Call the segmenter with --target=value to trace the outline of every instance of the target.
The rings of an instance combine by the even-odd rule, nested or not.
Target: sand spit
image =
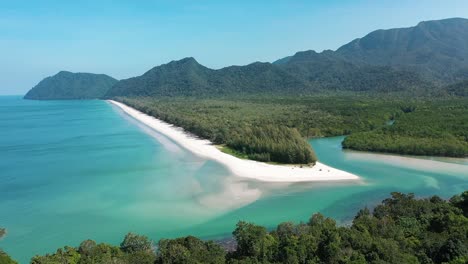
[[[275,165],[249,160],[241,159],[225,153],[216,148],[210,141],[198,138],[186,132],[181,128],[175,126],[150,116],[119,102],[108,100],[108,102],[118,107],[124,112],[135,119],[165,136],[192,153],[201,157],[217,161],[225,166],[236,176],[254,179],[267,182],[301,182],[359,180],[358,176],[317,162],[315,166],[311,167],[305,166]]]

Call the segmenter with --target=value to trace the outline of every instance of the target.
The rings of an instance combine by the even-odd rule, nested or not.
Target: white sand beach
[[[224,165],[236,176],[254,179],[267,182],[300,182],[323,181],[359,180],[358,176],[323,164],[318,161],[314,167],[305,166],[279,165],[275,165],[249,160],[241,159],[225,153],[221,151],[209,141],[198,138],[184,131],[183,129],[167,123],[141,112],[124,104],[111,100],[107,101],[120,108],[125,113],[149,127],[160,133],[194,154],[204,158],[216,161]]]

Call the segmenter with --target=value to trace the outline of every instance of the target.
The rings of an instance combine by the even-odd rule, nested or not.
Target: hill
[[[201,96],[235,94],[247,94],[269,92],[304,91],[308,89],[308,85],[301,80],[285,72],[278,67],[269,63],[262,63],[258,62],[243,66],[232,66],[217,70],[210,69],[200,64],[193,58],[184,58],[184,59],[157,66],[140,76],[120,81],[110,89],[106,95],[107,97],[120,96]]]
[[[418,72],[426,78],[445,84],[468,79],[468,19],[458,18],[440,20],[420,22],[419,24],[413,27],[374,31],[362,38],[357,39],[339,48],[335,53],[350,61],[370,64],[391,66],[398,69],[414,71]]]
[[[74,73],[65,71],[61,71],[55,75],[44,79],[29,91],[24,97],[26,99],[43,100],[78,99],[92,99],[101,98],[109,89],[113,85],[117,82],[117,80],[104,74],[80,73]]]

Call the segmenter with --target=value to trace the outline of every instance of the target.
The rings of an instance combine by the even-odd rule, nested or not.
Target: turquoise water
[[[165,138],[137,123],[104,101],[27,101],[17,97],[0,97],[0,226],[8,228],[8,235],[0,243],[0,247],[22,263],[27,263],[32,255],[50,252],[63,245],[76,245],[82,240],[91,238],[100,242],[119,243],[127,231],[144,234],[155,240],[189,234],[210,238],[222,237],[230,233],[238,220],[248,220],[271,227],[282,221],[291,220],[296,221],[307,220],[312,213],[319,211],[344,223],[350,220],[358,208],[366,205],[371,206],[388,196],[391,191],[414,192],[421,196],[435,194],[447,197],[468,189],[468,162],[463,159],[410,159],[381,155],[341,151],[340,144],[342,137],[319,139],[311,141],[321,161],[332,166],[360,175],[363,180],[359,182],[296,184],[268,184],[234,177],[221,165],[194,156]]]

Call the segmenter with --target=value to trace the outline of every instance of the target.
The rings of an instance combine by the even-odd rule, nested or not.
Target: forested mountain
[[[120,96],[201,96],[270,94],[291,95],[314,94],[341,91],[381,93],[402,93],[416,95],[438,94],[435,88],[468,79],[468,19],[454,18],[442,20],[422,22],[414,27],[374,31],[363,38],[357,39],[341,47],[336,51],[326,51],[319,53],[312,51],[299,52],[294,55],[280,59],[273,63],[263,63],[257,62],[244,66],[232,66],[216,70],[210,69],[200,64],[192,57],[157,66],[140,76],[117,82],[109,76],[80,73],[61,72],[42,81],[24,97],[28,99],[83,99]]]
[[[74,73],[65,71],[61,71],[55,75],[44,79],[29,91],[24,97],[26,99],[44,100],[65,99],[94,99],[102,97],[117,80],[104,74],[80,73]]]
[[[184,58],[184,59],[155,67],[141,76],[120,81],[108,91],[106,97],[119,96],[199,96],[214,95],[237,94],[249,94],[267,92],[272,92],[276,93],[305,91],[309,88],[306,83],[282,70],[278,67],[269,63],[262,63],[258,62],[243,66],[232,66],[217,70],[210,69],[201,65],[193,58]]]
[[[288,58],[281,63],[263,63],[257,62],[244,66],[232,66],[216,70],[211,69],[199,64],[194,58],[186,58],[155,67],[141,76],[120,81],[108,91],[105,97],[124,96],[205,96],[228,95],[247,95],[266,94],[277,95],[306,94],[310,95],[324,92],[349,91],[384,92],[423,91],[432,85],[428,82],[422,79],[416,73],[395,70],[387,66],[357,65],[340,58],[332,53],[318,53],[311,51],[298,53]]]
[[[418,91],[422,94],[428,88],[432,88],[433,85],[421,78],[418,74],[413,72],[396,70],[388,66],[376,66],[365,64],[358,64],[348,61],[331,51],[326,51],[319,53],[311,50],[309,51],[299,52],[292,56],[279,60],[274,63],[287,72],[299,79],[301,79],[310,86],[322,91],[355,91],[378,92],[411,92]]]
[[[383,93],[401,93],[413,95],[425,95],[436,94],[437,87],[468,79],[468,19],[455,18],[442,20],[422,22],[414,27],[374,31],[363,38],[357,39],[341,47],[336,51],[326,51],[319,53],[312,51],[304,51],[278,60],[273,63],[254,63],[244,66],[231,66],[216,71],[203,66],[192,58],[186,58],[156,67],[141,76],[121,81],[108,92],[106,96],[187,96],[261,94],[301,95],[341,91]]]
[[[413,70],[422,74],[427,78],[443,83],[450,83],[463,80],[468,78],[468,19],[456,18],[442,20],[421,22],[415,27],[391,29],[387,30],[378,30],[370,33],[364,37],[355,40],[339,48],[335,53],[350,61],[378,65],[385,65],[394,67],[398,69]]]

